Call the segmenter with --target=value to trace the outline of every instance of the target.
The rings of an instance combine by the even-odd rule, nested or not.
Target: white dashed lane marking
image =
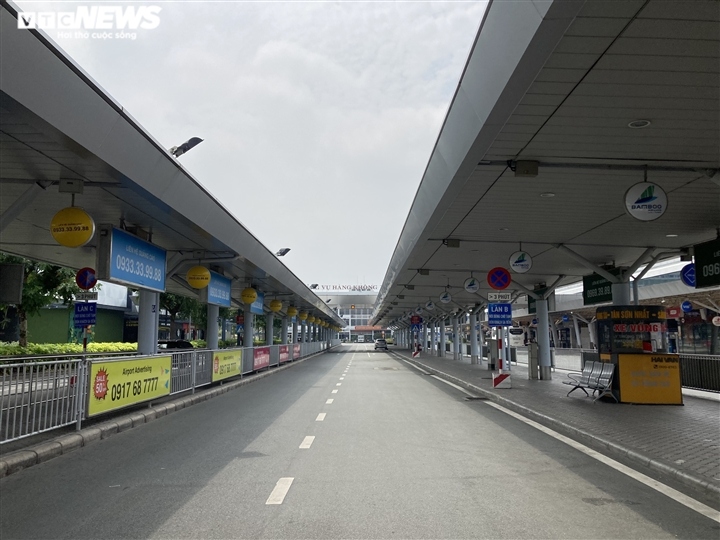
[[[309,449],[311,446],[315,438],[315,436],[306,436],[302,442],[299,447],[301,449]]]
[[[279,479],[275,487],[266,502],[266,505],[279,505],[283,503],[284,499],[288,492],[294,480],[294,477],[285,477]]]
[[[325,417],[326,417],[326,413],[319,413],[316,419],[316,421],[321,422],[319,421],[324,421]]]
[[[338,391],[339,390],[335,389],[330,392],[334,394],[338,393]]]
[[[334,400],[331,398],[332,399],[327,399],[326,404],[332,404]]]

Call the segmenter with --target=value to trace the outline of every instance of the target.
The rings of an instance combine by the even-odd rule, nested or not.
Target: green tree
[[[198,306],[199,302],[195,299],[189,297],[166,292],[160,294],[160,306],[168,312],[171,321],[170,328],[171,338],[176,338],[176,320],[179,316],[185,318],[192,317],[195,321],[195,315],[198,310]]]
[[[18,314],[19,326],[19,344],[22,348],[27,346],[27,316],[38,314],[41,309],[55,302],[60,302],[72,307],[73,295],[81,291],[75,282],[75,272],[71,269],[6,254],[0,252],[0,263],[24,264],[24,276],[22,298],[22,302],[15,306]],[[7,310],[7,305],[1,307]]]

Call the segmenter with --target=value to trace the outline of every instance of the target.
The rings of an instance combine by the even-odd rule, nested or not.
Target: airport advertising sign
[[[608,302],[612,302],[612,283],[605,278],[595,273],[583,277],[583,305],[591,305]],[[622,270],[618,268],[613,268],[608,270],[612,274],[618,276]]]
[[[97,275],[99,279],[160,292],[165,292],[166,258],[166,251],[123,230],[110,227],[102,227],[100,234],[97,252]]]
[[[212,382],[219,381],[231,377],[241,375],[242,359],[242,350],[235,350],[233,351],[215,351],[213,354],[213,361]]]
[[[256,300],[250,305],[250,312],[259,315],[263,315],[264,313],[263,304],[264,306],[264,293],[258,291]]]
[[[696,288],[704,288],[720,285],[720,238],[694,246],[695,266],[695,283]]]
[[[161,397],[169,395],[170,391],[171,363],[171,355],[139,359],[91,362],[90,369],[88,396],[88,416],[90,417]]]
[[[270,347],[254,347],[254,356],[253,369],[258,370],[264,368],[269,367],[270,363]]]
[[[286,362],[290,360],[289,347],[289,345],[280,345],[279,348],[279,363],[281,363]]]

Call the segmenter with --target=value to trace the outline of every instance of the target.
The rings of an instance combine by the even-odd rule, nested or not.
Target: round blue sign
[[[537,325],[538,321],[536,318],[534,319],[533,319],[531,324],[536,325]]]
[[[681,308],[684,313],[688,313],[692,311],[693,307],[691,302],[687,300],[681,304]]]
[[[680,273],[681,281],[687,286],[692,288],[696,288],[696,281],[695,268],[694,263],[689,263],[683,267]]]
[[[562,321],[564,322],[568,322],[570,320],[570,316],[566,314],[565,313],[562,317]]]

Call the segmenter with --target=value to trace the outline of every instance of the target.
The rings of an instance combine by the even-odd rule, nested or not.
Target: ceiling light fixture
[[[679,236],[676,234],[666,234],[666,237],[669,238],[675,238]]]
[[[641,129],[647,127],[651,125],[651,123],[649,120],[639,119],[640,120],[635,120],[628,123],[628,127],[632,129]]]
[[[545,192],[540,194],[540,197],[547,198],[551,198],[555,196],[555,193],[551,192]]]

